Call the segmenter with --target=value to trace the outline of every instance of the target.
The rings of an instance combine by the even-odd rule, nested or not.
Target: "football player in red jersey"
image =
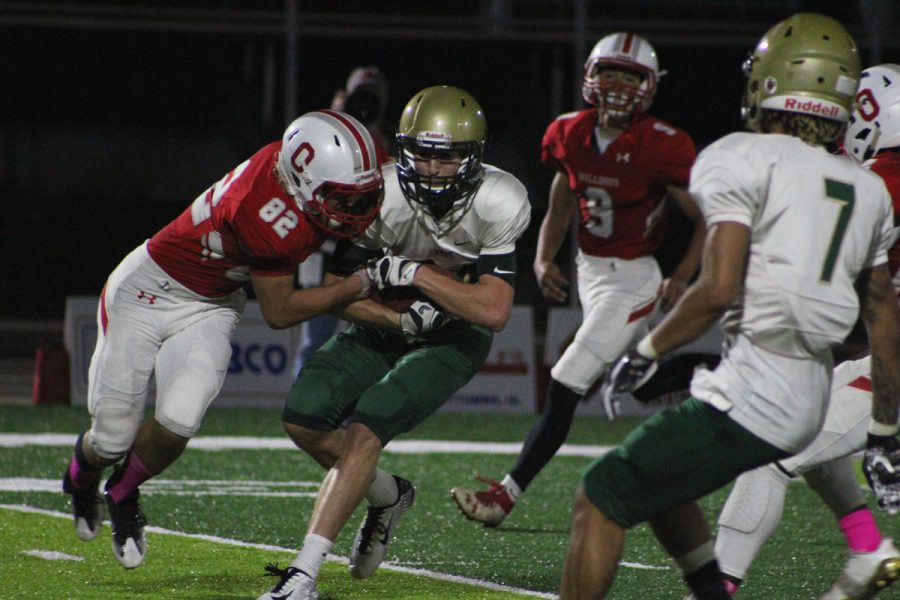
[[[115,558],[127,569],[141,565],[146,551],[145,520],[139,505],[139,486],[175,461],[199,427],[208,405],[217,395],[225,377],[231,354],[230,338],[247,299],[242,284],[251,282],[266,322],[273,328],[284,328],[366,295],[370,282],[363,274],[315,289],[293,290],[295,268],[329,236],[349,237],[360,234],[376,218],[383,194],[383,181],[372,138],[358,120],[336,111],[315,111],[299,117],[286,129],[282,140],[268,144],[201,194],[183,213],[124,258],[105,283],[98,310],[98,340],[89,371],[88,408],[92,418],[91,428],[79,435],[62,487],[73,499],[76,532],[81,539],[94,540],[102,523],[101,506],[105,499],[112,525]],[[156,391],[155,417],[142,423],[148,384],[155,371]],[[102,499],[98,487],[104,468],[123,460],[107,481]]]
[[[545,411],[528,436],[514,468],[499,482],[487,480],[491,487],[483,491],[459,487],[450,492],[465,517],[495,527],[511,510],[517,498],[565,442],[577,405],[610,364],[647,331],[647,321],[657,304],[665,312],[677,301],[697,269],[705,231],[700,211],[685,189],[696,152],[689,134],[648,114],[660,75],[656,53],[648,41],[631,33],[615,33],[600,39],[586,61],[582,95],[594,107],[560,116],[549,125],[542,141],[542,162],[558,170],[551,185],[549,207],[541,227],[534,267],[535,275],[546,299],[565,302],[569,283],[554,260],[566,236],[573,212],[578,210],[578,290],[585,317],[572,342],[552,370]],[[664,279],[653,254],[663,239],[669,198],[673,199],[693,223],[693,234],[685,255],[670,276]]]

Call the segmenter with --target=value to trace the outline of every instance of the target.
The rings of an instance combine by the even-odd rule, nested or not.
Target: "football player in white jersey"
[[[835,369],[831,389],[831,398],[823,429],[808,447],[797,455],[745,473],[737,479],[719,518],[716,553],[728,587],[735,592],[745,577],[752,562],[781,520],[788,483],[801,474],[835,515],[851,554],[842,575],[821,600],[867,599],[900,577],[900,555],[891,540],[882,537],[858,485],[850,456],[866,447],[872,404],[872,382],[869,356],[858,360],[844,362]],[[884,64],[862,71],[856,105],[844,135],[844,148],[848,154],[882,177],[892,197],[895,217],[900,213],[900,65]],[[899,482],[886,494],[879,496],[883,507],[894,513],[900,506],[900,486]],[[894,278],[895,289],[900,290],[897,273],[900,268],[900,241],[896,241],[889,252],[889,266]],[[896,437],[890,437],[882,446],[898,447]]]
[[[435,86],[416,93],[404,109],[397,132],[398,156],[395,174],[385,178],[385,197],[379,217],[333,266],[328,280],[353,272],[369,250],[388,253],[369,268],[381,298],[352,303],[340,314],[354,325],[325,344],[303,368],[288,397],[283,415],[285,429],[293,441],[328,471],[321,488],[299,554],[287,569],[266,568],[281,579],[260,600],[299,600],[317,598],[316,577],[336,537],[363,498],[368,502],[368,513],[355,538],[350,557],[350,573],[357,578],[369,577],[382,562],[395,527],[416,496],[412,483],[377,467],[381,450],[391,439],[423,422],[470,379],[488,356],[493,332],[503,329],[511,312],[516,271],[515,248],[531,217],[525,188],[513,175],[481,162],[487,125],[480,105],[468,92],[455,87]],[[404,295],[412,305],[405,318],[390,308],[391,295]]]
[[[859,55],[854,41],[839,22],[821,15],[801,12],[774,26],[760,41],[746,64],[747,84],[743,110],[745,123],[754,133],[732,133],[703,150],[692,170],[690,192],[701,205],[709,229],[699,278],[660,323],[614,366],[611,379],[617,390],[635,389],[652,371],[657,359],[699,336],[721,318],[725,340],[722,360],[714,370],[699,370],[692,380],[691,398],[648,419],[625,439],[624,445],[594,462],[586,471],[576,496],[571,536],[562,579],[562,599],[603,598],[612,584],[628,528],[645,521],[684,573],[690,591],[700,600],[729,599],[715,556],[709,526],[697,500],[729,482],[743,472],[802,451],[822,428],[828,401],[833,363],[831,349],[849,334],[861,309],[869,336],[875,390],[870,431],[880,435],[895,433],[900,385],[900,324],[886,254],[893,241],[893,210],[883,181],[848,157],[829,154],[824,145],[838,138],[848,118],[859,78]],[[884,457],[879,446],[866,454],[870,464]]]

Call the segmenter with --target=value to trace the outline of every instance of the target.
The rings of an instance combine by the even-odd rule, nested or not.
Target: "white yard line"
[[[482,580],[433,572],[428,570],[406,567],[386,561],[380,568],[427,577],[439,580],[471,585],[496,591],[515,593],[526,596],[553,599],[558,595],[521,589],[502,585]],[[193,534],[175,531],[153,526],[147,526],[146,531],[156,534],[171,535],[228,545],[294,554],[296,549],[270,545],[245,542],[238,540],[203,534]],[[71,519],[71,515],[22,505],[0,504],[0,509],[11,510],[29,513],[34,513],[57,518]],[[346,564],[348,558],[329,555],[329,560],[335,561]]]
[[[450,453],[498,454],[515,455],[519,453],[522,446],[521,442],[510,443],[430,440],[394,440],[385,447],[385,452],[401,454]],[[296,446],[287,438],[220,436],[197,436],[190,441],[189,448],[198,450],[217,451],[240,449],[257,450],[296,450]],[[22,434],[2,433],[0,437],[0,447],[45,446],[73,446],[77,435],[52,433],[38,434]],[[564,444],[557,453],[558,456],[570,456],[594,458],[609,451],[613,446]]]

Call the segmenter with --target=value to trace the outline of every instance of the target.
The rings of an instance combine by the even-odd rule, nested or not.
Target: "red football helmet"
[[[343,112],[323,110],[304,114],[291,123],[284,133],[281,151],[277,161],[277,171],[288,193],[292,195],[300,207],[314,222],[328,233],[340,237],[357,237],[373,222],[379,211],[384,192],[382,174],[371,135],[359,121]]]
[[[637,115],[649,109],[656,91],[658,79],[661,75],[655,50],[645,39],[633,33],[620,32],[608,35],[600,39],[594,47],[585,64],[584,77],[582,89],[584,99],[590,104],[596,106],[614,122],[628,123]],[[603,69],[617,69],[631,71],[641,77],[641,82],[637,87],[619,82],[600,81],[598,75]]]

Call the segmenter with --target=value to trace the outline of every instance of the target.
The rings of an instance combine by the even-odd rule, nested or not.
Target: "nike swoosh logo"
[[[503,270],[495,267],[493,271],[493,273],[500,275],[504,275],[513,274],[516,272],[514,271]]]
[[[455,241],[453,242],[455,246],[461,246],[466,245],[470,242],[466,241],[459,242]]]
[[[379,541],[384,546],[388,545],[389,539],[389,533],[393,523],[395,516],[396,518],[396,513],[392,514],[392,515],[385,528],[384,533]]]

